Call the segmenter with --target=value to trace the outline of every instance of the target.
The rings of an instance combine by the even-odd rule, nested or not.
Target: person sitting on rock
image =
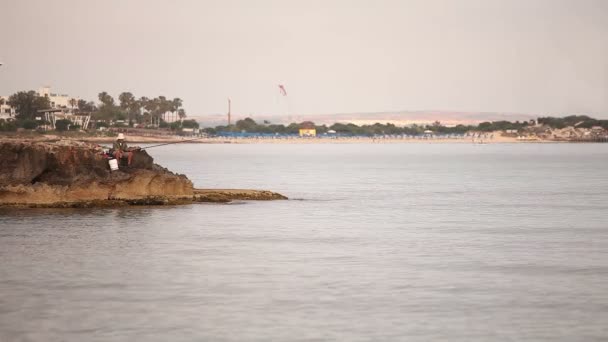
[[[127,150],[128,148],[125,138],[123,133],[119,133],[116,141],[114,142],[113,147],[113,154],[116,159],[120,160],[126,154],[128,161],[128,166],[130,166],[132,161],[133,156],[133,152]]]

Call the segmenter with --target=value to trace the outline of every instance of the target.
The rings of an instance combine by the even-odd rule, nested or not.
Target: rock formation
[[[251,193],[246,190],[240,192],[233,190],[195,190],[192,183],[186,176],[173,173],[153,162],[153,158],[144,150],[135,151],[131,167],[124,165],[117,171],[110,171],[108,160],[101,147],[81,142],[65,141],[52,142],[0,141],[0,205],[18,205],[48,207],[70,207],[108,205],[147,204],[179,204],[200,201],[225,202],[234,199],[276,199],[285,197],[271,192],[257,192]]]

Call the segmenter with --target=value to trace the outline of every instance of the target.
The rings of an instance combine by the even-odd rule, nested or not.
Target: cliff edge
[[[226,202],[244,197],[235,194],[247,194],[244,199],[284,199],[285,197],[271,192],[248,190],[196,190],[190,180],[184,175],[176,174],[154,163],[152,157],[144,150],[134,151],[131,167],[126,167],[126,160],[122,162],[119,170],[111,171],[108,158],[101,147],[93,144],[66,140],[51,142],[11,141],[0,141],[0,206],[14,205],[36,207],[83,207],[112,205],[179,204],[198,202]]]

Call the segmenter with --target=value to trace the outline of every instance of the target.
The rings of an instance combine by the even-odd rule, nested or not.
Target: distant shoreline
[[[175,143],[210,144],[354,144],[361,143],[384,144],[491,144],[518,143],[568,143],[577,141],[555,140],[527,139],[524,140],[513,137],[505,137],[495,133],[493,138],[470,138],[418,137],[417,138],[409,137],[400,138],[394,137],[381,138],[375,137],[336,137],[330,138],[326,137],[308,138],[291,137],[289,138],[263,138],[245,137],[241,138],[227,137],[207,137],[203,138],[170,136],[165,137],[153,136],[146,136],[126,135],[128,144],[152,144]],[[98,137],[53,135],[5,136],[0,135],[0,140],[4,139],[15,140],[27,140],[42,141],[66,139],[101,144],[111,144],[115,139],[115,137]]]

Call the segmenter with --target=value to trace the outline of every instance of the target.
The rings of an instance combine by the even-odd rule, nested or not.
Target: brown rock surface
[[[135,151],[131,167],[126,167],[124,160],[119,171],[111,171],[106,157],[102,148],[94,144],[67,140],[48,142],[38,141],[0,140],[0,206],[51,207],[100,207],[134,205],[159,205],[186,204],[200,202],[215,202],[222,203],[237,200],[266,200],[287,199],[282,195],[268,191],[228,189],[194,189],[192,183],[186,176],[173,173],[153,162],[153,158],[144,150]]]
[[[271,200],[280,200],[287,199],[287,197],[277,193],[269,191],[259,190],[237,189],[194,189],[194,201],[199,202],[229,202],[235,200],[254,200],[258,201]]]
[[[95,145],[70,141],[47,142],[5,141],[0,144],[0,204],[50,204],[64,202],[111,200],[135,200],[155,196],[162,196],[169,199],[193,196],[193,184],[186,176],[173,173],[153,163],[153,159],[143,150],[135,151],[131,168],[122,167],[117,171],[111,172],[107,159],[103,154],[103,150]]]

